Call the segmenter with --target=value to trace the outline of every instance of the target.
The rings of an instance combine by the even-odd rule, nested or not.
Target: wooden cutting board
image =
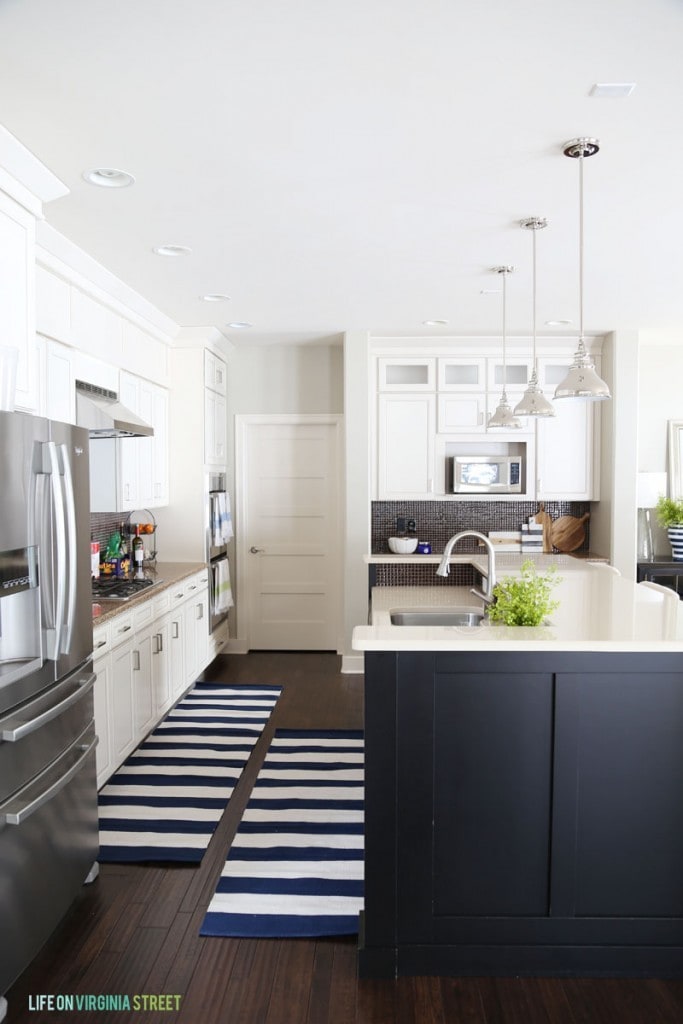
[[[551,516],[545,510],[544,502],[541,502],[539,510],[535,515],[536,523],[543,526],[543,549],[544,553],[550,553],[552,550],[551,535],[551,530],[553,522]]]
[[[590,518],[590,513],[586,513],[581,517],[577,517],[566,515],[559,518],[552,523],[550,530],[550,537],[552,545],[559,551],[563,553],[570,553],[581,547],[585,538],[585,522]]]

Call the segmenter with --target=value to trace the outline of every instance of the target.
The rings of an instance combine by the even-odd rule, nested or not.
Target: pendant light
[[[567,142],[563,148],[564,155],[579,160],[579,311],[580,315],[578,347],[566,376],[556,389],[554,399],[569,398],[578,398],[590,400],[603,400],[611,398],[609,387],[597,374],[593,363],[585,348],[583,318],[584,239],[583,165],[585,157],[594,156],[599,150],[599,143],[597,139],[583,137]]]
[[[501,398],[495,411],[488,421],[488,428],[517,429],[523,428],[523,423],[513,414],[508,401],[506,391],[506,287],[507,275],[513,272],[514,268],[510,266],[493,267],[493,271],[503,276],[503,324],[502,328],[503,356],[502,366],[503,372],[503,382]]]
[[[528,386],[522,398],[513,411],[516,416],[551,417],[556,414],[552,404],[545,396],[539,385],[538,380],[536,346],[537,341],[536,332],[536,233],[547,226],[547,218],[533,217],[520,221],[521,226],[532,231],[533,245],[533,270],[532,305],[533,309],[532,322],[532,370]]]

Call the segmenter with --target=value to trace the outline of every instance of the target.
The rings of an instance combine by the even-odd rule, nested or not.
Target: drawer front
[[[111,630],[111,644],[113,648],[126,641],[132,638],[134,629],[132,611],[125,614],[118,615],[112,620],[110,628]]]
[[[31,779],[65,751],[83,731],[93,718],[93,687],[95,680],[92,664],[89,660],[83,668],[10,715],[0,719],[0,801],[5,799]]]
[[[0,876],[10,882],[0,888],[0,947],[3,953],[0,963],[0,992],[5,992],[35,956],[78,894],[84,881],[98,854],[98,832],[95,759],[95,731],[92,722],[59,760],[12,800],[0,805],[0,821],[5,822],[0,828]],[[18,817],[22,819],[20,824],[10,823]]]

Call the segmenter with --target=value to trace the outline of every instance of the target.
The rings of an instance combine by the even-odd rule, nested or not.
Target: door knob
[[[260,553],[264,550],[251,545],[250,549],[250,553],[254,554],[259,553]]]

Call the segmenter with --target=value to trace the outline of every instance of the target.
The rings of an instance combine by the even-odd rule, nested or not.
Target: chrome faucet
[[[474,537],[481,541],[487,549],[488,559],[488,569],[484,590],[474,587],[469,591],[481,599],[487,604],[492,604],[494,600],[493,589],[496,583],[495,572],[495,555],[493,546],[488,537],[478,531],[470,530],[464,530],[452,536],[446,543],[441,561],[436,571],[437,575],[444,577],[448,576],[450,571],[449,560],[455,544],[465,537]]]

